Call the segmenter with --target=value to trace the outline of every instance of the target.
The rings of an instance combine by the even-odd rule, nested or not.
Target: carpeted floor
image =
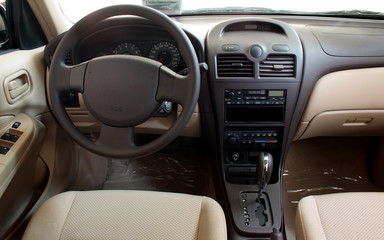
[[[179,138],[164,149],[159,152],[140,159],[128,159],[122,160],[108,159],[108,173],[107,178],[103,185],[102,189],[120,189],[141,190],[162,191],[203,195],[209,196],[215,198],[214,190],[212,180],[212,174],[210,160],[199,144],[198,139],[188,138]]]
[[[294,221],[298,201],[304,196],[342,192],[375,191],[382,191],[384,190],[372,184],[368,177],[366,163],[366,158],[368,138],[346,137],[326,137],[322,138],[316,138],[292,142],[285,166],[283,181],[283,197],[285,218],[286,230],[288,239],[294,239]]]

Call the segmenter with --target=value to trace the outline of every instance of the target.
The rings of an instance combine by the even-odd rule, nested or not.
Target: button
[[[247,206],[245,206],[244,205],[243,210],[247,210]]]
[[[1,139],[8,140],[9,141],[12,135],[10,133],[6,133],[2,135]]]
[[[273,50],[277,52],[288,52],[290,49],[288,45],[282,44],[274,44],[272,47]]]
[[[245,226],[249,226],[249,222],[245,222]]]
[[[238,51],[240,49],[239,45],[235,44],[226,44],[222,45],[222,50],[225,51]]]
[[[9,150],[9,148],[5,147],[0,147],[0,154],[1,154],[5,155]]]
[[[12,125],[12,129],[13,128],[17,129],[21,124],[20,122],[16,122]]]
[[[248,214],[248,210],[244,210],[243,214],[244,212],[244,214]],[[245,208],[246,208],[246,207],[245,206]]]
[[[242,199],[242,202],[246,202],[247,200],[246,199]]]
[[[10,139],[11,142],[16,142],[19,138],[20,137],[16,135],[12,135]]]
[[[241,198],[247,198],[247,194],[243,193],[242,195],[241,193]]]
[[[261,57],[263,53],[263,49],[258,45],[255,45],[250,48],[250,53],[253,57],[257,58]]]
[[[248,214],[244,214],[245,219],[246,218],[250,218],[250,215]]]
[[[250,218],[246,218],[245,220],[246,222],[250,222]]]

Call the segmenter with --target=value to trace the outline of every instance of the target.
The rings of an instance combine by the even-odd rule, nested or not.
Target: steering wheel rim
[[[182,29],[178,26],[166,15],[158,11],[148,7],[136,5],[117,5],[95,11],[82,19],[67,32],[57,47],[52,60],[50,70],[48,82],[48,90],[53,112],[57,120],[67,133],[80,145],[88,150],[104,156],[118,158],[138,158],[151,154],[163,148],[179,135],[189,121],[197,102],[200,89],[200,75],[199,66],[196,54],[191,42]],[[154,111],[150,109],[134,120],[128,119],[120,122],[120,115],[103,118],[100,136],[96,142],[90,140],[81,133],[74,125],[68,116],[60,99],[61,94],[71,89],[80,92],[98,94],[88,90],[93,83],[86,77],[91,75],[91,68],[96,69],[101,64],[121,61],[128,63],[136,64],[141,61],[144,66],[152,70],[153,74],[147,78],[155,78],[157,66],[159,70],[157,81],[152,81],[153,86],[150,90],[157,89],[154,98],[158,103],[164,100],[170,100],[181,105],[183,110],[172,126],[162,135],[153,141],[137,147],[133,140],[134,132],[134,127],[140,123],[145,115],[150,117],[148,113]],[[120,16],[133,15],[147,19],[168,31],[177,43],[181,54],[188,68],[188,74],[184,76],[179,75],[155,61],[134,56],[103,57],[73,66],[67,66],[64,61],[67,54],[87,34],[87,29],[97,23],[110,17]],[[95,114],[102,113],[108,113],[112,115],[116,112],[108,112],[103,105],[103,111],[99,111],[100,107],[96,107]],[[132,106],[132,104],[124,103],[123,108]],[[155,102],[149,105],[154,108]],[[95,80],[103,84],[102,80]],[[95,96],[89,99],[96,100]],[[115,83],[122,83],[121,80]],[[120,98],[124,97],[120,94]]]

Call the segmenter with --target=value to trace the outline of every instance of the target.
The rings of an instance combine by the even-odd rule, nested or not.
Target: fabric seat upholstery
[[[225,216],[221,207],[217,202],[207,197],[189,195],[185,194],[143,191],[104,191],[67,192],[54,196],[43,204],[33,216],[22,239],[37,239],[41,240],[48,239],[52,240],[57,239],[177,239],[218,239],[222,240],[227,239]]]
[[[346,239],[384,239],[384,193],[364,192],[359,193],[340,193],[305,197],[299,201],[296,217],[296,237],[298,240],[303,239],[335,239],[339,240]]]

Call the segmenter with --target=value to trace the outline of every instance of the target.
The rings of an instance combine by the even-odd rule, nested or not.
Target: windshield
[[[316,1],[300,0],[270,0],[266,1],[248,0],[58,0],[63,12],[71,22],[76,22],[84,16],[96,10],[110,5],[127,4],[132,4],[145,5],[159,10],[169,15],[187,15],[210,14],[278,14],[301,15],[320,15],[357,17],[372,18],[384,18],[384,3],[378,0],[353,1],[347,0],[320,0]]]

